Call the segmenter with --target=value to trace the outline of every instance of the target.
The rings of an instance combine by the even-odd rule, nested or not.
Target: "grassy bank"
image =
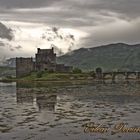
[[[0,80],[1,81],[9,82],[12,81],[67,81],[82,80],[88,80],[93,79],[91,75],[88,73],[53,73],[43,72],[39,73],[37,72],[33,72],[29,75],[21,78],[5,78]]]
[[[92,77],[87,73],[76,73],[78,74],[70,73],[51,73],[43,72],[42,74],[34,72],[35,73],[31,73],[31,75],[21,78],[19,79],[23,80],[36,81],[51,81],[49,80],[53,81],[66,80],[75,80],[73,79],[77,80],[75,79],[84,80]]]

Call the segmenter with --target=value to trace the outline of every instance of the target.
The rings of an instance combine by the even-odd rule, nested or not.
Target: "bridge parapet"
[[[102,73],[102,78],[105,79],[106,79],[107,75],[108,76],[113,80],[115,80],[118,75],[121,75],[125,77],[125,79],[129,79],[131,75],[132,76],[135,76],[135,79],[140,79],[140,72],[127,72],[123,71],[125,72],[106,72]]]

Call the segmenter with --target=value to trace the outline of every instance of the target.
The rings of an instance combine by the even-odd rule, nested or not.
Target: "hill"
[[[132,45],[125,44],[121,43],[116,43],[118,44],[111,44],[97,47],[89,48],[82,48],[66,54],[62,56],[57,58],[58,63],[62,63],[76,67],[81,68],[81,69],[86,71],[90,70],[94,70],[98,67],[100,67],[105,71],[114,71],[118,70],[123,71],[125,70],[130,71],[140,71],[140,44]]]
[[[4,66],[0,66],[0,78],[3,77],[11,76],[10,77],[12,76],[13,77],[17,76],[16,75],[16,73],[15,68],[11,67]]]

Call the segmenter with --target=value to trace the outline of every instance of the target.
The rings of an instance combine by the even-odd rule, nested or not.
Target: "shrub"
[[[82,70],[78,68],[74,68],[76,69],[73,69],[73,73],[82,73]]]
[[[95,77],[96,77],[96,75],[94,71],[90,71],[90,76]]]
[[[43,71],[39,71],[39,73],[38,71],[36,77],[39,78],[41,78],[43,74]]]
[[[12,76],[6,76],[6,79],[12,79]]]

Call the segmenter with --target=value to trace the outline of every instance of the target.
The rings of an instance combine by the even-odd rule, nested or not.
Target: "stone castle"
[[[17,78],[28,75],[29,74],[34,71],[43,71],[47,70],[45,71],[56,72],[66,72],[64,73],[72,72],[73,67],[69,66],[65,66],[64,64],[57,64],[56,59],[56,53],[55,55],[53,47],[52,49],[42,49],[38,48],[38,51],[36,55],[35,54],[35,59],[31,58],[27,58],[19,57],[21,58],[16,58],[16,76]]]

